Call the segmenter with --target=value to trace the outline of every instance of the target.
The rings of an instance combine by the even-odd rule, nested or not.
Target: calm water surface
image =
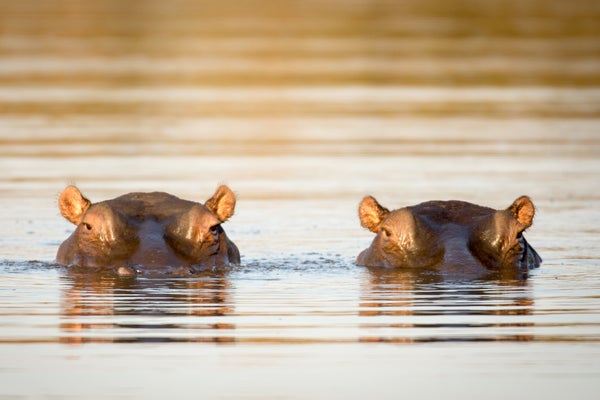
[[[130,3],[114,1],[0,2],[0,349],[0,398],[217,398],[221,399],[510,398],[595,398],[600,388],[600,65],[600,7],[590,1],[401,1],[203,2],[187,1]],[[60,215],[55,202],[62,188],[73,182],[94,202],[132,191],[165,191],[202,202],[223,182],[238,193],[237,213],[224,227],[242,251],[242,266],[188,278],[124,278],[53,265],[57,247],[73,229]],[[545,261],[528,281],[463,281],[357,267],[353,260],[370,242],[372,234],[360,228],[356,205],[368,193],[392,209],[432,199],[460,199],[502,209],[523,193],[531,196],[537,207],[536,221],[526,236]]]

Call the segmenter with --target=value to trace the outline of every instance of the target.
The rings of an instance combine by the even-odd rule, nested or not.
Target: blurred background
[[[111,398],[168,398],[176,387],[178,398],[197,398],[199,391],[215,398],[340,398],[505,398],[592,399],[598,393],[600,322],[600,241],[600,2],[591,0],[145,0],[0,0],[0,345],[0,397]],[[243,267],[222,276],[168,281],[73,278],[63,269],[49,268],[59,245],[74,229],[58,212],[56,200],[63,187],[73,182],[94,202],[132,191],[164,191],[202,202],[223,182],[238,194],[236,213],[223,227],[241,250]],[[396,271],[381,275],[354,265],[355,256],[369,244],[373,235],[360,227],[356,207],[364,194],[374,195],[384,206],[395,208],[433,199],[460,199],[500,209],[526,193],[537,205],[536,220],[526,237],[545,261],[529,280],[513,286],[484,282],[452,282],[418,286]],[[206,340],[236,345],[198,345]],[[368,342],[394,342],[387,346]]]
[[[500,208],[527,192],[541,208],[550,211],[554,201],[597,201],[598,157],[600,153],[600,3],[587,0],[364,0],[272,1],[268,0],[172,1],[0,0],[0,191],[10,207],[33,208],[27,198],[46,199],[48,217],[56,220],[55,198],[67,183],[77,183],[93,201],[135,190],[159,190],[198,200],[208,198],[218,183],[227,183],[239,194],[238,224],[269,226],[276,210],[291,220],[274,224],[273,235],[284,236],[282,229],[324,228],[339,241],[336,223],[360,234],[355,208],[361,197],[370,192],[391,208],[431,199],[459,198]]]

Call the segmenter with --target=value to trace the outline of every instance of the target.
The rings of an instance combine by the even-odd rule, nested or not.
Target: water
[[[289,399],[340,398],[594,398],[600,387],[600,247],[598,243],[600,152],[600,8],[590,1],[439,1],[167,2],[0,2],[0,340],[0,398],[152,398],[179,397]],[[167,191],[184,198],[205,201],[220,183],[226,183],[239,195],[235,216],[223,226],[242,252],[242,266],[190,278],[119,278],[53,265],[56,249],[73,228],[59,213],[55,202],[62,188],[73,182],[94,202],[132,191]],[[537,207],[536,220],[526,236],[545,261],[528,281],[458,281],[356,267],[354,259],[370,242],[372,234],[360,228],[356,206],[367,193],[392,209],[432,199],[459,199],[503,209],[522,193],[530,195]]]

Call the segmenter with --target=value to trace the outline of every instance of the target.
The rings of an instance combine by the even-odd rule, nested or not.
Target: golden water
[[[0,362],[0,398],[271,398],[276,399],[353,398],[594,398],[600,388],[600,228],[600,8],[597,2],[548,0],[508,1],[199,1],[0,1]],[[55,200],[64,186],[75,182],[93,202],[131,191],[164,191],[201,202],[210,196],[219,183],[227,183],[239,194],[236,214],[224,227],[242,251],[242,266],[227,272],[186,279],[128,279],[91,275],[52,266],[56,249],[73,228],[58,213]],[[369,244],[372,235],[359,227],[356,205],[368,193],[392,209],[432,199],[461,199],[497,208],[507,207],[520,194],[530,194],[537,207],[536,222],[526,236],[545,261],[527,282],[432,282],[398,272],[371,271],[354,265],[354,257]]]

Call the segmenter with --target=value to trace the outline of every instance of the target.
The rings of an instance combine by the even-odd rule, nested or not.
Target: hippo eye
[[[90,231],[92,230],[92,226],[88,223],[83,222],[85,223],[81,224],[84,226],[86,230]]]
[[[219,225],[215,225],[211,227],[210,226],[209,232],[214,236],[218,236],[219,230]]]
[[[381,230],[382,234],[385,238],[389,238],[391,236],[391,232],[388,228],[382,227]]]

